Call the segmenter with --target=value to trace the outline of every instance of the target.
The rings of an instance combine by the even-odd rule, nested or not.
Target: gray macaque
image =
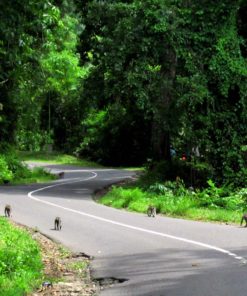
[[[241,227],[244,221],[245,221],[245,225],[246,223],[245,227],[247,227],[247,213],[244,213],[241,219],[241,221],[240,225]]]
[[[4,211],[5,215],[5,217],[10,217],[11,215],[11,210],[12,212],[11,206],[7,204],[5,207]]]
[[[55,230],[61,230],[62,226],[61,218],[60,217],[56,217],[54,222],[54,226]]]
[[[151,205],[150,204],[147,210],[147,215],[150,217],[155,217],[156,215],[156,207]]]

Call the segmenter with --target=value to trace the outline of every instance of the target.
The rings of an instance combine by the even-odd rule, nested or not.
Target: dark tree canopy
[[[140,165],[151,159],[155,162],[165,161],[172,167],[171,146],[176,150],[178,159],[184,152],[191,163],[206,162],[211,171],[211,176],[220,184],[227,182],[242,185],[246,183],[246,164],[247,136],[246,132],[247,60],[247,1],[176,0],[82,1],[18,1],[0,2],[0,140],[11,142],[21,149],[38,150],[51,143],[58,149],[72,153],[76,151],[80,155],[105,164],[118,165]]]

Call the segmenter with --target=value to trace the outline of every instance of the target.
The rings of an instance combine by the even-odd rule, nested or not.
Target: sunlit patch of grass
[[[100,167],[100,165],[99,165],[94,162],[93,162],[86,160],[80,159],[74,156],[65,154],[62,154],[58,152],[27,152],[19,151],[18,154],[19,158],[23,161],[31,161],[40,162],[47,163],[45,162],[56,164],[70,165],[74,165],[92,167]]]

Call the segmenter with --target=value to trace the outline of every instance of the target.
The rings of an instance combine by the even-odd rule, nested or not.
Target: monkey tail
[[[243,215],[240,223],[240,225],[241,227],[244,220],[244,218]]]

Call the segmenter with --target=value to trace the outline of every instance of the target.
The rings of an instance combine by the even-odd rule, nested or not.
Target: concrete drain
[[[128,281],[128,279],[119,278],[111,277],[105,277],[103,278],[95,278],[94,280],[100,287],[100,289],[108,288],[113,286],[114,285],[122,283]]]

